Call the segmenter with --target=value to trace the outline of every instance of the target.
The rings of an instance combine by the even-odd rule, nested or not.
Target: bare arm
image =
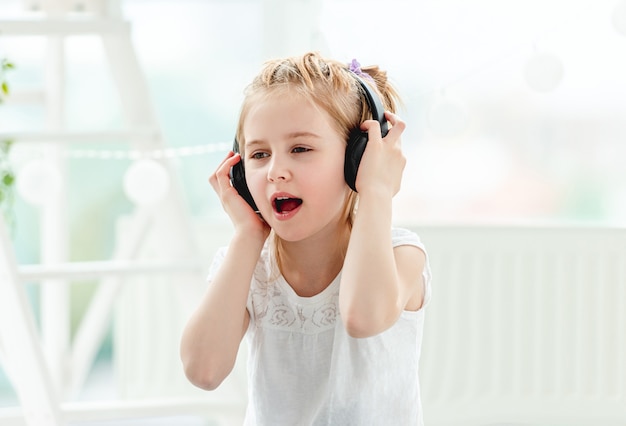
[[[232,240],[223,263],[217,274],[210,284],[197,309],[193,314],[185,327],[181,342],[181,356],[187,377],[195,385],[203,389],[212,390],[218,387],[231,371],[234,365],[241,340],[249,323],[249,315],[246,309],[246,305],[252,274],[260,252],[259,248],[251,246],[243,235]]]
[[[393,126],[385,139],[381,140],[379,127],[376,122],[366,122],[370,138],[357,178],[357,188],[359,192],[359,206],[353,227],[343,268],[339,299],[341,315],[348,333],[354,337],[367,337],[380,333],[394,324],[404,309],[416,310],[420,307],[423,297],[422,271],[425,263],[425,254],[414,246],[401,246],[394,249],[391,242],[392,198],[399,189],[405,160],[400,149],[400,136],[405,124],[389,113],[388,118]]]
[[[210,284],[198,307],[189,320],[183,332],[180,348],[181,359],[188,379],[196,386],[209,390],[216,389],[231,371],[234,365],[241,340],[250,321],[246,306],[250,285],[254,270],[269,230],[231,186],[228,180],[228,170],[239,158],[230,154],[210,179],[210,181],[235,225],[235,231],[222,264]]]

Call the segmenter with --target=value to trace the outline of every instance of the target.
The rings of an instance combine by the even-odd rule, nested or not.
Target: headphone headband
[[[382,136],[385,137],[388,131],[388,123],[384,116],[384,107],[380,98],[361,77],[354,73],[353,74],[360,86],[360,90],[372,114],[372,118],[380,123]]]

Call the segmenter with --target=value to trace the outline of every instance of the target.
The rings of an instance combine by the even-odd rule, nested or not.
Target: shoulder
[[[407,258],[408,253],[408,260],[411,264],[416,258],[420,260],[419,263],[423,264],[426,258],[426,250],[418,235],[413,231],[403,228],[392,228],[392,245],[397,256],[400,253],[405,253],[404,258]],[[415,250],[416,248],[420,250]]]
[[[424,250],[424,246],[419,237],[418,234],[408,229],[402,228],[392,228],[392,243],[393,247],[408,245],[415,246],[423,250]]]
[[[272,265],[274,261],[270,245],[266,242],[262,250],[256,265],[253,278],[259,280],[268,279],[268,277],[272,276],[272,271],[276,271],[276,267],[272,268]],[[224,261],[230,246],[222,246],[216,250],[209,268],[207,279],[209,282],[214,277]]]
[[[427,252],[425,247],[417,233],[407,229],[401,228],[392,228],[392,242],[394,249],[394,255],[398,272],[402,280],[410,287],[414,289],[413,293],[404,310],[416,311],[425,306],[430,298],[430,287],[431,275]]]

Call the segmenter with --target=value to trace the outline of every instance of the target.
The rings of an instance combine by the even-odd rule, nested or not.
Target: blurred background
[[[228,227],[228,220],[206,180],[231,146],[243,91],[265,59],[315,50],[347,63],[355,58],[363,65],[377,64],[386,71],[405,101],[400,113],[408,125],[402,142],[408,159],[401,193],[395,198],[394,219],[398,225],[451,224],[594,224],[618,226],[626,225],[626,177],[623,166],[626,148],[626,1],[613,0],[390,0],[386,1],[314,0],[122,0],[122,17],[131,24],[131,37],[175,173],[179,179],[184,205],[195,222]],[[128,145],[114,140],[60,145],[67,169],[67,202],[64,208],[69,232],[69,261],[88,261],[110,257],[114,250],[117,220],[131,213],[137,202],[127,184],[135,157],[119,153]],[[121,98],[111,76],[119,64],[108,62],[97,35],[77,35],[65,39],[64,121],[67,130],[76,133],[91,131],[114,132],[124,128]],[[0,105],[0,136],[7,141],[20,133],[42,131],[45,126],[45,110],[26,101],[46,83],[46,39],[40,35],[26,36],[0,32],[0,57],[14,65],[2,72],[10,90]],[[41,218],[39,193],[54,190],[52,173],[43,188],[26,185],[39,168],[33,164],[47,155],[45,146],[34,139],[25,144],[16,139],[1,161],[16,175],[3,205],[18,263],[29,264],[40,262]],[[33,1],[0,0],[0,21],[41,18]],[[79,321],[93,292],[93,285],[72,286],[71,323]],[[0,406],[13,404],[16,398],[0,364]],[[105,363],[112,358],[112,336],[110,332],[97,357]],[[150,187],[149,174],[135,185]],[[37,307],[38,293],[30,288],[33,304]],[[80,9],[72,15],[81,20]]]

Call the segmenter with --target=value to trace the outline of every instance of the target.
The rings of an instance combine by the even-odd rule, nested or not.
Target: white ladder
[[[118,246],[110,260],[99,262],[67,263],[67,220],[65,216],[65,188],[58,197],[42,209],[42,265],[17,265],[3,219],[0,218],[0,361],[4,365],[18,395],[22,408],[18,413],[0,409],[0,424],[62,425],[69,420],[110,417],[117,415],[136,416],[143,413],[205,412],[212,407],[203,401],[186,400],[157,402],[151,405],[146,402],[135,407],[125,404],[114,407],[90,406],[68,402],[82,387],[107,330],[113,306],[123,282],[120,278],[130,275],[151,273],[184,274],[187,280],[203,280],[193,236],[181,191],[174,174],[165,159],[160,161],[170,174],[170,191],[154,208],[138,206],[131,218],[131,235],[125,235],[125,244]],[[151,104],[148,88],[130,39],[130,26],[121,16],[119,1],[101,0],[70,1],[66,0],[33,0],[48,15],[42,20],[0,21],[0,33],[6,35],[39,35],[47,37],[49,49],[48,64],[50,85],[47,92],[48,131],[40,134],[24,133],[0,134],[0,139],[11,138],[18,143],[31,140],[46,141],[51,146],[50,153],[63,170],[62,152],[66,144],[79,139],[99,141],[112,136],[126,139],[133,149],[146,152],[163,148],[165,144]],[[100,36],[121,100],[129,131],[114,133],[72,134],[64,128],[63,105],[64,43],[67,36],[93,34]],[[165,221],[173,238],[166,242],[176,250],[175,260],[163,263],[139,262],[136,257],[146,236],[153,225],[157,210],[160,222]],[[95,276],[101,280],[73,341],[69,342],[69,281]],[[23,287],[24,282],[40,282],[43,308],[39,333]],[[67,19],[68,9],[79,3],[91,14],[89,19]]]
[[[0,217],[0,360],[9,375],[22,406],[23,414],[29,425],[61,425],[60,404],[47,368],[41,348],[35,323],[25,291],[19,282],[15,259],[2,214]]]

